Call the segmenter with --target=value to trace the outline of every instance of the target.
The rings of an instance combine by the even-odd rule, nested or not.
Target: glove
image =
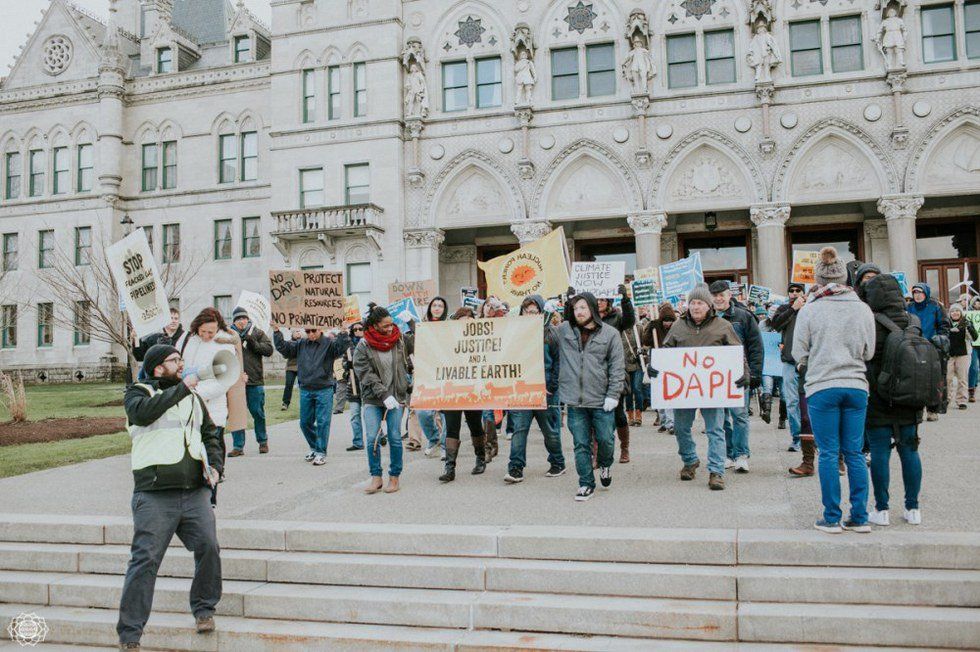
[[[750,383],[750,388],[752,389],[756,389],[762,386],[762,380],[761,378],[757,379],[753,377]]]
[[[384,401],[384,406],[389,410],[394,410],[398,408],[399,404],[397,400],[392,396],[388,396]]]
[[[627,288],[625,284],[620,284],[617,290],[620,295],[624,298],[628,298],[628,292]]]
[[[735,386],[740,388],[744,388],[750,385],[750,381],[744,375],[735,381]]]
[[[573,287],[569,286],[566,291],[566,295],[567,297],[571,297],[575,295],[575,291]]]
[[[609,398],[605,398],[603,405],[603,412],[611,412],[617,407],[618,403],[617,399]]]
[[[647,373],[649,378],[653,379],[658,377],[660,372],[651,365],[648,365],[647,369]]]

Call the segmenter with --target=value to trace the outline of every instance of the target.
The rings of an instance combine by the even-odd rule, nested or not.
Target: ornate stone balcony
[[[321,207],[273,212],[272,216],[275,222],[275,227],[272,233],[273,243],[284,256],[288,259],[290,245],[301,241],[318,240],[332,257],[334,253],[336,241],[342,238],[354,238],[363,237],[380,251],[384,232],[384,209],[374,204],[358,204],[327,207]]]

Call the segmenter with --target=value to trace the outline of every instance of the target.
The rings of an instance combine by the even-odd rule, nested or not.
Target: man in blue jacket
[[[912,286],[911,291],[913,300],[907,307],[908,312],[918,317],[921,325],[922,336],[931,341],[940,350],[941,370],[941,377],[946,379],[949,344],[949,322],[943,307],[936,301],[931,298],[931,290],[929,284],[919,283]],[[944,381],[942,389],[943,398],[941,405],[927,407],[927,421],[937,421],[939,411],[945,412],[945,406],[947,402],[947,386]]]

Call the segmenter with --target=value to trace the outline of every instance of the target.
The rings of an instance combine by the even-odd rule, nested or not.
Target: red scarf
[[[371,348],[384,352],[390,351],[397,343],[401,337],[401,333],[397,326],[393,327],[389,335],[384,335],[379,332],[372,326],[366,328],[364,332],[364,338]]]

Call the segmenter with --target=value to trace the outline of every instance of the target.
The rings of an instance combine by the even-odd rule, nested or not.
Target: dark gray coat
[[[562,403],[571,407],[602,408],[605,399],[610,398],[619,401],[625,378],[624,353],[620,332],[614,327],[604,323],[599,314],[596,299],[589,293],[584,293],[580,296],[586,300],[591,310],[594,322],[599,326],[582,347],[581,330],[573,321],[563,322],[558,329],[558,336],[560,356],[559,387],[559,396]],[[573,303],[578,296],[568,302]]]
[[[392,383],[386,386],[383,382],[379,370],[381,362],[378,351],[370,347],[366,339],[362,339],[355,348],[353,356],[354,373],[360,385],[360,396],[362,404],[380,406],[388,396],[393,396],[402,405],[407,404],[409,398],[408,359],[408,349],[403,336],[392,349]]]

